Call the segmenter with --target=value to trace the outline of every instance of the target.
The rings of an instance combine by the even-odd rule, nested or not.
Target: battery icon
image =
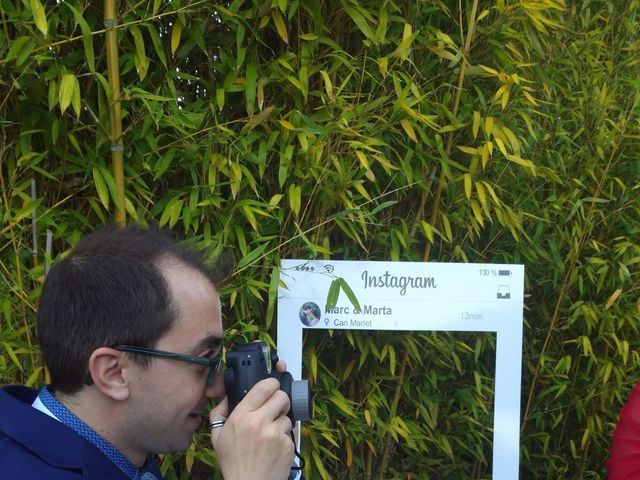
[[[499,270],[499,276],[510,276],[511,274],[511,270]]]

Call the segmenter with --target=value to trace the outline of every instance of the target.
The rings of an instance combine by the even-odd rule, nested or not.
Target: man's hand
[[[220,465],[224,478],[228,480],[283,480],[288,478],[294,455],[294,445],[290,437],[291,421],[286,415],[290,407],[290,403],[286,394],[280,390],[278,381],[272,378],[267,378],[257,383],[236,407],[231,414],[228,414],[228,402],[226,398],[210,413],[210,422],[226,420],[223,427],[212,429],[212,444],[217,453]]]

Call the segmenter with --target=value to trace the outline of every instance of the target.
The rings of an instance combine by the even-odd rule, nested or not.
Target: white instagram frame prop
[[[280,286],[278,292],[277,341],[279,358],[285,360],[294,379],[300,379],[302,368],[302,330],[306,328],[366,330],[496,332],[493,458],[492,479],[497,480],[517,480],[519,473],[519,448],[524,270],[522,265],[402,262],[295,260],[288,259],[281,262],[280,280],[287,288]],[[354,293],[362,309],[358,312],[342,290],[334,309],[327,309],[326,302],[331,282],[338,277],[343,278]]]

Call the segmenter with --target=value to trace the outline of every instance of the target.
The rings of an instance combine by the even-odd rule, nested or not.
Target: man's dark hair
[[[52,387],[66,393],[74,393],[81,388],[88,366],[89,357],[97,347],[119,344],[152,347],[172,326],[178,313],[172,301],[172,296],[161,270],[175,264],[181,264],[200,272],[216,286],[218,280],[213,269],[209,269],[198,252],[186,249],[160,230],[131,227],[122,229],[112,226],[85,236],[68,255],[51,269],[44,285],[38,312],[37,331],[44,361],[51,373]],[[149,361],[149,357],[134,356],[135,360],[145,366]]]

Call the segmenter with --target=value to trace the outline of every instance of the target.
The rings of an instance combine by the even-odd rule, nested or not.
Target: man
[[[294,446],[290,436],[289,401],[275,379],[266,379],[256,384],[233,412],[229,412],[219,365],[223,336],[220,302],[214,277],[197,255],[180,247],[158,231],[135,228],[118,229],[111,227],[83,238],[72,252],[52,269],[45,283],[40,301],[37,330],[44,361],[51,375],[51,384],[39,392],[17,385],[0,389],[0,470],[2,478],[62,480],[82,479],[162,479],[154,454],[187,450],[210,398],[223,400],[210,412],[211,438],[225,480],[287,479],[293,459]]]

